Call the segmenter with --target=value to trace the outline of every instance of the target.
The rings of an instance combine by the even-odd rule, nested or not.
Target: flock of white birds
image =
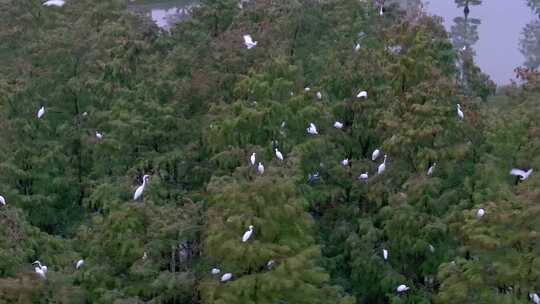
[[[133,197],[135,201],[141,199],[146,185],[150,177],[149,175],[144,175],[142,179],[142,183],[135,191]],[[532,168],[527,171],[515,168],[510,171],[510,174],[518,177],[522,181],[526,180],[533,172]],[[35,273],[45,279],[48,269],[46,265],[42,265],[41,261],[34,261]],[[243,36],[245,48],[250,49],[256,47],[258,42],[253,40],[251,35],[247,34]],[[254,226],[250,225],[243,235],[241,239],[243,243],[247,242],[252,237],[254,230]],[[66,2],[62,0],[50,0],[43,3],[44,6],[53,6],[62,7]],[[316,125],[311,121],[305,131],[310,135],[319,135]],[[385,153],[383,162],[378,166],[377,171],[378,175],[382,174],[386,168],[387,155]],[[396,293],[402,293],[411,289],[407,285],[401,284],[396,289]],[[219,280],[225,282],[230,280],[234,277],[232,273],[224,273]],[[464,114],[460,104],[456,104],[457,114],[460,120],[464,120]],[[529,298],[536,304],[540,304],[540,297],[535,293],[530,293]],[[40,120],[45,114],[45,107],[41,106],[38,110],[36,117]],[[380,155],[380,149],[375,149],[372,154],[371,161],[376,161]],[[479,208],[476,213],[477,220],[481,218],[486,214],[485,209]],[[249,158],[250,165],[255,167],[256,161],[256,154],[254,151]],[[284,161],[284,157],[281,151],[275,148],[275,156],[280,161]],[[260,161],[257,166],[257,171],[260,175],[264,174],[265,169],[263,164]],[[360,91],[356,96],[358,98],[368,99],[368,95],[367,91]],[[369,172],[364,172],[357,177],[361,180],[367,181],[369,177]],[[344,123],[335,120],[333,127],[340,130],[344,127]],[[435,161],[428,169],[427,174],[429,176],[433,175],[436,165]],[[84,260],[80,259],[75,264],[75,268],[78,269],[84,265]],[[214,268],[210,270],[212,275],[217,275],[221,273],[220,268]],[[387,249],[383,249],[383,259],[388,261],[389,253]],[[342,166],[347,166],[351,163],[347,157],[341,161]],[[96,130],[95,135],[98,140],[103,139],[103,134]],[[0,195],[0,205],[6,205],[6,201],[4,197]],[[275,262],[271,259],[267,264],[267,268],[271,268]],[[319,90],[316,94],[317,99],[322,100],[322,94]],[[355,51],[360,50],[360,44],[356,44]],[[380,7],[380,15],[383,16],[383,6]],[[429,245],[430,251],[434,252],[434,247]],[[309,92],[311,88],[307,87],[303,90]],[[284,128],[285,121],[282,125]],[[83,115],[87,115],[86,111]]]

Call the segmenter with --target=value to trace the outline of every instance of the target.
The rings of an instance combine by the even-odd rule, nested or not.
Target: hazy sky
[[[498,84],[504,84],[509,83],[509,79],[514,78],[514,68],[523,64],[525,60],[524,56],[519,52],[519,41],[522,30],[526,24],[538,17],[527,7],[525,0],[484,0],[482,5],[470,7],[470,12],[469,17],[480,19],[482,23],[479,27],[479,41],[473,46],[477,54],[476,61],[482,70],[489,75]],[[455,17],[463,16],[463,8],[458,9],[453,0],[430,0],[426,6],[429,12],[444,18],[445,27],[449,30]]]

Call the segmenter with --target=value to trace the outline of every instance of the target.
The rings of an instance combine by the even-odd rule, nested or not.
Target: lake
[[[429,1],[413,0],[394,0],[409,9],[423,9],[433,15],[441,16],[454,44],[457,49],[467,48],[475,57],[475,61],[484,73],[488,74],[495,83],[502,85],[510,83],[510,79],[515,79],[514,69],[519,66],[527,66],[536,69],[540,64],[540,0],[433,0]],[[176,23],[189,17],[189,10],[196,4],[198,0],[178,0],[158,2],[132,1],[129,8],[150,18],[160,27],[166,30],[170,29]],[[466,15],[465,7],[469,8]]]

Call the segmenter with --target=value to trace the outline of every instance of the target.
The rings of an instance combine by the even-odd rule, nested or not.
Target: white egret
[[[143,254],[142,260],[144,260],[142,261],[146,260],[148,257],[146,250]]]
[[[232,273],[226,273],[221,277],[220,281],[221,279],[221,282],[225,282],[230,280],[232,277]]]
[[[477,210],[476,215],[477,219],[478,219],[482,218],[485,214],[485,210],[482,208],[481,208]]]
[[[256,46],[258,42],[253,40],[251,36],[251,35],[243,35],[244,43],[247,49],[250,49]]]
[[[0,205],[6,205],[6,201],[4,197],[1,195],[0,196]]]
[[[43,106],[41,106],[37,113],[37,117],[38,119],[42,118],[45,113],[45,107]]]
[[[347,157],[345,160],[344,158],[341,162],[342,165],[345,166],[349,165],[349,160]]]
[[[75,266],[76,268],[77,269],[78,269],[84,265],[84,259],[81,259],[77,261]]]
[[[262,175],[263,174],[265,169],[262,163],[260,161],[257,168],[258,173]]]
[[[538,294],[536,293],[529,293],[529,299],[535,304],[540,304],[540,298]]]
[[[253,232],[253,228],[254,228],[251,224],[248,228],[248,230],[244,233],[242,238],[242,242],[247,242],[251,237]]]
[[[317,99],[321,100],[322,98],[322,94],[319,90],[316,94]]]
[[[62,7],[65,3],[65,1],[63,0],[50,0],[43,3],[44,6],[53,6]]]
[[[407,291],[411,288],[406,285],[402,284],[400,285],[396,288],[396,290],[399,294],[400,293]]]
[[[101,140],[103,138],[103,134],[97,131],[96,130],[95,135],[98,140]]]
[[[375,149],[372,154],[372,161],[374,161],[378,158],[380,154],[380,150],[379,149]]]
[[[430,176],[432,175],[435,169],[436,165],[436,163],[433,163],[429,168],[427,172],[427,175]]]
[[[355,51],[359,51],[361,47],[360,43],[357,43],[354,48]]]
[[[274,260],[269,260],[266,265],[267,268],[270,269],[274,266],[275,262]]]
[[[434,253],[435,251],[435,247],[433,245],[429,244],[428,249],[429,247],[430,252]]]
[[[380,164],[378,168],[378,174],[382,174],[385,170],[386,166],[387,155],[384,155],[384,159],[383,163]]]
[[[310,87],[305,87],[304,91],[307,92],[309,92],[311,90]]]
[[[335,127],[333,128],[342,129],[344,125],[344,124],[338,121],[336,121],[333,126]]]
[[[367,98],[368,96],[368,95],[367,91],[363,91],[359,92],[356,96],[358,98]]]
[[[461,108],[461,105],[459,104],[457,104],[457,113],[460,120],[463,120],[464,118],[464,114]]]
[[[48,269],[46,265],[42,265],[40,261],[38,260],[32,263],[33,264],[38,264],[38,266],[34,268],[35,272],[40,276],[45,279],[46,278],[46,274],[48,271]]]
[[[87,113],[86,111],[82,113],[82,116],[87,116],[88,115],[88,111]]]
[[[519,176],[521,181],[525,180],[532,174],[533,170],[532,168],[527,171],[526,171],[519,169],[518,169],[515,168],[510,171],[510,174],[515,176]]]
[[[364,173],[360,174],[359,179],[363,180],[367,180],[369,176],[368,177],[368,173],[367,171]]]
[[[383,256],[384,260],[388,260],[388,251],[387,249],[383,249]]]
[[[148,181],[149,177],[149,175],[144,175],[143,177],[143,181],[142,185],[137,188],[134,194],[133,198],[134,200],[138,200],[142,195],[147,181]]]
[[[211,274],[216,275],[220,273],[222,271],[218,268],[212,268],[211,270]]]
[[[316,124],[310,123],[308,128],[306,128],[306,130],[308,134],[317,135],[318,133],[317,129],[315,125]]]
[[[275,154],[277,158],[281,161],[285,160],[284,159],[283,155],[276,147],[275,149]]]
[[[281,128],[285,128],[286,126],[286,121],[282,121],[281,125],[280,126]]]
[[[379,15],[381,16],[385,15],[384,14],[383,4],[381,4],[379,11]]]
[[[250,162],[252,166],[254,166],[256,162],[256,154],[257,153],[253,152],[250,157]]]

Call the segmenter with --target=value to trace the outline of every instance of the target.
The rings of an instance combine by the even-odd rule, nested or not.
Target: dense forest
[[[5,201],[0,206],[0,303],[325,304],[384,303],[536,303],[540,289],[540,179],[534,170],[540,169],[540,74],[528,68],[516,69],[521,82],[499,89],[477,68],[472,57],[460,56],[439,19],[420,12],[406,12],[391,4],[382,11],[372,1],[344,0],[257,0],[238,5],[238,0],[205,0],[193,10],[192,17],[167,32],[128,9],[125,0],[67,0],[64,6],[44,6],[40,0],[0,0],[0,194]],[[521,177],[509,173],[514,168],[533,172]],[[244,35],[250,35],[254,44],[245,45]]]

